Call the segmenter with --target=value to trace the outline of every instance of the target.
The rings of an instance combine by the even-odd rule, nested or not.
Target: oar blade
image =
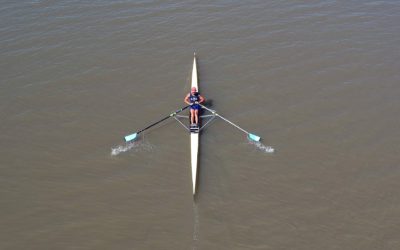
[[[138,136],[138,134],[136,133],[132,134],[131,134],[124,137],[126,142],[132,141],[136,139]]]
[[[258,136],[254,134],[249,133],[248,136],[249,139],[253,141],[256,141],[257,142],[261,140],[261,137]]]

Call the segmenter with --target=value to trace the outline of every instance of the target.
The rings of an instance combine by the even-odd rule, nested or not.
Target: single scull
[[[196,192],[197,168],[198,162],[198,158],[199,138],[199,129],[195,129],[197,130],[191,130],[190,134],[191,154],[191,162],[192,178],[193,192],[193,196]],[[195,87],[199,92],[198,84],[197,69],[196,56],[194,53],[193,65],[192,74],[191,87]]]
[[[235,127],[244,133],[247,134],[247,138],[252,141],[260,141],[261,139],[258,135],[252,134],[240,127],[236,124],[230,121],[213,110],[201,104],[200,104],[202,108],[210,113],[209,115],[203,115],[199,118],[211,118],[203,125],[196,129],[193,129],[187,126],[182,122],[181,123],[180,118],[188,119],[188,116],[177,115],[191,105],[185,106],[171,113],[165,117],[158,121],[132,134],[130,134],[124,137],[126,142],[130,142],[139,138],[139,134],[152,127],[168,119],[169,118],[173,118],[179,122],[186,130],[190,132],[191,161],[192,180],[193,194],[194,195],[196,194],[197,182],[198,163],[199,141],[199,137],[200,131],[204,128],[216,117],[220,118],[231,125]],[[191,87],[196,87],[197,91],[199,89],[198,82],[197,70],[196,55],[194,54],[192,73],[191,83]]]

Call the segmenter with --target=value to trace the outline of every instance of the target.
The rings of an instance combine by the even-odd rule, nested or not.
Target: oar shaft
[[[218,116],[222,119],[238,129],[247,134],[249,134],[249,132],[247,131],[235,124],[224,117],[218,114],[215,114]]]
[[[188,105],[172,113],[158,121],[140,130],[136,132],[138,134],[158,124],[166,120],[176,114],[181,112],[190,106],[191,105]]]
[[[137,134],[138,134],[158,124],[168,119],[169,117],[170,119],[170,116],[166,116],[168,117],[165,117],[162,119],[142,129],[138,131],[137,130]]]
[[[250,133],[234,123],[230,121],[224,117],[220,115],[217,113],[215,112],[217,111],[212,110],[201,104],[200,104],[202,108],[203,108],[209,111],[215,115],[219,117],[230,124],[243,132],[247,134],[251,134]]]

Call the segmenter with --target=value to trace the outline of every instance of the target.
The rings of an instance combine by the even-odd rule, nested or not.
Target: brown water
[[[400,131],[400,1],[392,1],[123,1],[1,1],[0,13],[0,249],[319,249],[400,249]],[[201,137],[198,197],[193,203],[189,153],[189,136],[174,120],[147,133],[142,141],[127,151],[113,156],[111,150],[123,145],[123,136],[143,127],[183,105],[184,94],[189,90],[192,55],[195,50],[198,55],[200,86],[203,95],[212,100],[212,108],[263,138],[263,144],[276,148],[272,155],[250,144],[240,132],[219,120],[206,129]]]

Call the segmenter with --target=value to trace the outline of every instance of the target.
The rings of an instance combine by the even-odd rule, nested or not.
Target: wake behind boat
[[[188,119],[188,116],[181,115],[179,114],[191,105],[187,105],[173,112],[161,119],[134,133],[128,135],[124,137],[125,141],[128,142],[133,141],[138,139],[140,134],[145,131],[157,125],[170,118],[173,118],[181,124],[190,134],[191,161],[192,183],[193,191],[193,195],[197,194],[196,193],[197,187],[197,182],[199,146],[199,142],[200,132],[212,121],[217,117],[221,118],[224,121],[233,126],[247,135],[247,137],[250,141],[259,142],[262,138],[254,134],[250,133],[231,121],[217,113],[216,111],[209,108],[201,104],[197,104],[210,114],[201,115],[199,118],[206,120],[206,121],[202,126],[198,127],[187,126],[181,119]],[[191,83],[191,87],[194,87],[198,90],[199,87],[197,69],[196,54],[194,54],[192,73]]]

